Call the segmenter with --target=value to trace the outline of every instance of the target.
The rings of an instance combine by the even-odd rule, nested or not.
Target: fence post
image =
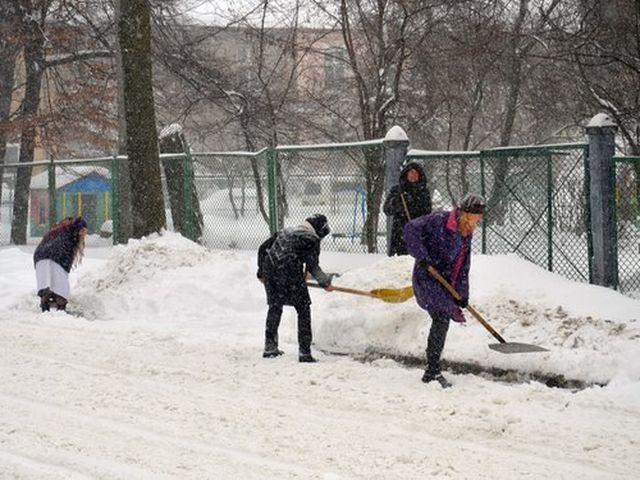
[[[402,166],[406,158],[409,145],[409,139],[405,131],[399,126],[395,125],[387,132],[383,141],[384,151],[385,175],[385,198],[392,187],[399,184],[399,177]],[[391,239],[393,218],[388,216],[386,219],[386,235],[387,255],[391,255]]]
[[[183,166],[184,170],[183,174],[184,180],[183,186],[184,220],[185,236],[192,241],[195,241],[194,228],[194,219],[192,183],[193,179],[193,162],[189,146],[185,146],[185,154]]]
[[[273,147],[268,147],[266,152],[267,160],[268,197],[270,228],[271,234],[274,234],[279,229],[278,206],[279,202],[277,197],[278,193],[277,184],[277,150]]]
[[[116,245],[120,243],[120,218],[119,195],[119,160],[117,155],[113,155],[111,162],[111,187],[112,191],[111,194],[112,230],[112,234],[113,244]]]
[[[592,283],[603,286],[617,288],[617,261],[615,207],[615,189],[613,179],[613,157],[615,153],[615,138],[617,127],[605,113],[599,113],[592,118],[586,127],[589,144],[589,169],[591,225],[593,248],[593,270]]]
[[[55,164],[53,158],[51,157],[48,166],[48,186],[49,208],[49,213],[48,217],[49,227],[50,229],[56,222],[57,215],[56,194]]]
[[[481,194],[483,198],[487,199],[486,188],[486,175],[485,164],[484,157],[485,159],[484,151],[481,151],[479,159],[480,165],[480,170]],[[481,253],[486,255],[487,251],[487,216],[483,215],[481,220],[482,224],[481,247]]]

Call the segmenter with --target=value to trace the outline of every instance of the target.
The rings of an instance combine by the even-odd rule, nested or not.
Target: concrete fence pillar
[[[384,149],[385,175],[385,199],[392,187],[399,184],[399,176],[404,162],[406,158],[409,145],[409,140],[407,134],[401,127],[396,125],[391,128],[387,133],[383,141]],[[392,217],[386,217],[386,224],[387,255],[390,255],[391,239],[391,231]]]
[[[591,222],[591,231],[593,248],[592,267],[592,284],[615,288],[617,287],[617,264],[615,210],[615,204],[614,163],[612,159],[615,153],[615,138],[617,127],[607,114],[599,113],[592,118],[586,127],[589,145],[590,202]]]

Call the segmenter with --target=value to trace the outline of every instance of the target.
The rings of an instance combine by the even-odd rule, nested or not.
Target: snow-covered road
[[[509,384],[474,375],[447,375],[455,387],[446,390],[420,383],[421,370],[408,368],[386,359],[363,364],[347,357],[318,354],[319,364],[298,364],[294,338],[283,324],[285,356],[275,359],[261,359],[264,306],[259,286],[253,289],[253,254],[203,253],[194,261],[161,268],[147,264],[140,250],[135,251],[137,270],[121,268],[131,248],[114,263],[88,258],[76,277],[75,302],[93,314],[103,311],[103,319],[89,320],[60,313],[39,314],[34,303],[32,273],[28,253],[0,249],[0,266],[10,273],[1,287],[12,295],[0,300],[0,479],[406,479],[635,479],[640,468],[640,388],[636,377],[618,376],[607,386],[574,391],[549,388],[537,382]],[[480,335],[482,349],[487,335],[475,325],[452,333],[450,353],[457,353],[456,337]],[[314,328],[337,306],[318,299],[314,306]],[[355,318],[373,312],[367,298],[346,304]],[[203,298],[203,290],[218,291],[226,284],[226,296]],[[167,245],[146,245],[158,258]],[[553,354],[527,360],[544,365]],[[180,292],[180,301],[168,299],[168,291]],[[424,338],[413,338],[417,345],[424,345]],[[351,301],[331,296],[331,302]]]
[[[44,323],[3,322],[0,409],[0,478],[123,478],[196,478],[316,478],[320,479],[361,478],[419,479],[428,478],[530,478],[633,479],[640,469],[638,428],[639,403],[611,401],[604,389],[595,388],[575,393],[536,384],[501,384],[475,376],[453,376],[456,387],[448,390],[419,384],[420,370],[403,368],[386,359],[365,365],[346,358],[321,356],[321,364],[299,365],[293,350],[280,359],[265,362],[256,351],[232,348],[217,340],[197,341],[133,330],[93,328],[59,314]]]

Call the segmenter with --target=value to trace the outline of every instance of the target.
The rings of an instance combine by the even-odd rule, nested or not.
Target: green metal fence
[[[470,191],[482,193],[488,200],[488,209],[481,226],[474,239],[473,250],[488,254],[515,253],[544,268],[575,280],[590,281],[590,252],[588,194],[587,143],[496,149],[477,152],[441,153],[409,151],[409,159],[422,162],[426,171],[435,209],[447,209],[458,203],[463,194]]]
[[[616,226],[616,252],[618,289],[623,292],[634,292],[640,297],[640,193],[637,186],[640,179],[640,157],[622,156],[615,156],[614,161],[614,187],[615,196],[613,200],[615,206]]]
[[[383,165],[384,146],[382,139],[370,142],[308,146],[280,146],[255,152],[224,152],[163,154],[163,187],[169,229],[175,229],[211,248],[254,249],[276,229],[297,224],[313,213],[324,213],[330,220],[332,233],[323,243],[323,250],[365,253],[363,230],[368,217],[367,199],[373,179],[367,183],[366,170],[372,164]],[[574,280],[589,282],[591,253],[587,143],[528,147],[512,147],[473,152],[431,152],[411,150],[407,159],[423,163],[436,211],[450,209],[468,191],[481,192],[489,201],[488,210],[474,239],[473,250],[488,254],[515,253],[544,268]],[[112,186],[117,184],[123,157],[103,157],[28,164],[1,165],[3,185],[0,207],[0,245],[9,243],[13,202],[18,168],[33,168],[29,196],[29,239],[35,242],[52,223],[66,216],[81,215],[88,219],[92,233],[119,236],[119,196]],[[640,208],[636,186],[640,170],[640,157],[614,157],[614,176],[616,199],[618,289],[626,293],[640,292]],[[177,202],[181,210],[177,210],[170,192],[171,174],[165,174],[167,162],[179,162],[183,185]],[[386,250],[386,217],[381,212],[378,218],[377,252]],[[183,224],[178,229],[176,213],[181,215]]]
[[[382,164],[382,139],[378,141],[317,146],[281,146],[264,149],[256,153],[228,152],[192,153],[194,180],[204,225],[201,243],[212,248],[235,248],[254,249],[276,229],[298,224],[313,213],[324,213],[330,220],[332,233],[323,244],[323,249],[350,252],[366,252],[366,247],[362,241],[363,228],[367,215],[365,169],[366,158],[374,157]],[[379,250],[384,248],[384,219],[380,218]]]
[[[331,234],[323,243],[323,250],[365,253],[367,249],[364,237],[365,223],[369,214],[367,206],[367,195],[368,187],[365,172],[368,164],[383,165],[383,140],[376,141],[318,146],[278,146],[275,150],[277,164],[276,181],[278,196],[277,207],[281,226],[289,226],[298,224],[313,213],[322,213],[328,217],[331,228]],[[384,213],[377,218],[378,234],[374,239],[375,251],[386,251],[386,230]],[[380,176],[379,180],[381,187],[385,178]],[[370,183],[376,180],[371,178]]]
[[[28,192],[27,227],[27,242],[38,240],[56,221],[69,216],[83,216],[87,221],[90,233],[95,234],[109,230],[114,209],[113,204],[111,171],[113,163],[113,157],[66,160],[53,162],[13,163],[2,166],[2,201],[0,205],[0,244],[9,244],[18,172],[29,169],[30,177]]]
[[[210,248],[228,248],[251,249],[255,248],[270,235],[270,224],[272,216],[270,201],[274,195],[269,180],[268,168],[269,164],[269,149],[264,149],[256,153],[240,152],[213,152],[192,154],[194,182],[203,222],[203,229],[201,243]]]

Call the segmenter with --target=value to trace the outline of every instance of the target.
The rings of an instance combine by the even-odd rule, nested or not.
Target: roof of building
[[[63,167],[56,167],[55,171],[56,175],[56,188],[59,189],[79,180],[87,177],[96,175],[108,180],[111,180],[111,173],[108,168],[96,166],[67,166]],[[48,188],[48,172],[45,171],[32,177],[30,187],[33,190]]]

